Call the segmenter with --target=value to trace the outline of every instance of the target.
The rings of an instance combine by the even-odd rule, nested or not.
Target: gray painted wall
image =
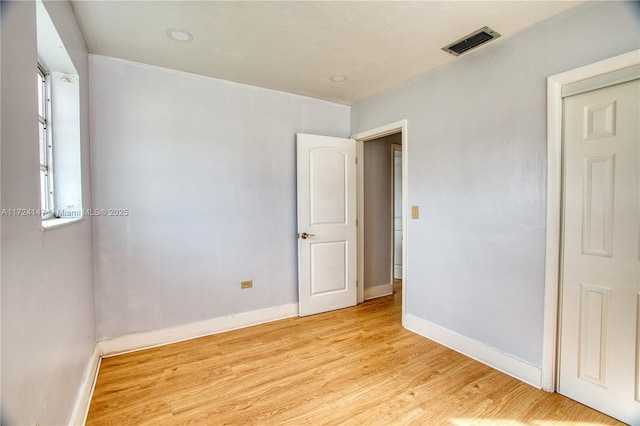
[[[545,246],[546,112],[546,77],[551,75],[640,48],[638,4],[622,2],[588,3],[565,14],[534,26],[510,39],[496,42],[459,58],[454,62],[401,86],[359,103],[352,108],[352,134],[403,119],[408,119],[408,205],[421,205],[421,219],[409,221],[407,303],[407,313],[438,325],[537,366],[541,367]]]
[[[95,347],[95,321],[92,267],[92,222],[90,218],[67,227],[42,232],[40,216],[2,217],[1,301],[2,369],[2,424],[68,424],[83,376]],[[37,61],[35,2],[2,2],[1,50],[2,118],[1,141],[2,158],[1,195],[3,209],[39,208],[37,100],[35,73]],[[84,207],[91,207],[88,141],[88,70],[86,49],[68,2],[46,2],[46,7],[80,76],[81,82],[81,134],[83,167],[82,172]]]
[[[102,217],[95,220],[95,272],[98,338],[102,339],[297,302],[297,267],[295,159],[295,132],[342,137],[349,136],[349,107],[278,92],[100,56],[91,56],[93,187],[95,208],[128,208],[127,217]],[[253,289],[239,289],[242,280],[253,280]]]

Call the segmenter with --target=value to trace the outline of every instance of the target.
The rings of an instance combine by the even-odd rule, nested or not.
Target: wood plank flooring
[[[401,293],[372,300],[356,307],[303,318],[293,318],[114,357],[103,359],[89,412],[87,425],[181,425],[185,424],[224,425],[338,425],[551,425],[613,425],[622,423],[562,396],[541,391],[402,328],[401,323]]]

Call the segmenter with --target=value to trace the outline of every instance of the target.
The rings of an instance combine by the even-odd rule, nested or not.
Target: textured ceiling
[[[489,26],[503,36],[490,43],[498,44],[523,29],[575,6],[580,2],[534,1],[416,1],[88,1],[72,1],[73,7],[90,52],[327,100],[350,105],[446,63],[457,59],[440,48],[484,26]],[[182,29],[194,35],[192,42],[182,43],[170,39],[165,33],[172,28]],[[343,73],[349,80],[334,84],[328,77]]]

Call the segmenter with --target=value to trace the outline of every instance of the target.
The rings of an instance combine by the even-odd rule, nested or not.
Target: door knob
[[[307,239],[309,237],[315,236],[315,234],[309,234],[305,232],[304,231],[301,235],[300,233],[300,238],[303,239]]]

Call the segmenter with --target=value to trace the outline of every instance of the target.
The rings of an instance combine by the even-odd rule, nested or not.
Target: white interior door
[[[639,247],[640,241],[639,158],[640,80],[635,80],[567,97],[564,104],[564,136],[565,162],[563,259],[560,338],[559,392],[569,397],[630,424],[640,425],[639,327],[640,323]]]
[[[357,301],[356,275],[357,271],[356,186],[356,145],[354,140],[313,135],[297,134],[297,189],[298,223],[299,275],[299,311],[301,316],[314,314],[356,305]]]

